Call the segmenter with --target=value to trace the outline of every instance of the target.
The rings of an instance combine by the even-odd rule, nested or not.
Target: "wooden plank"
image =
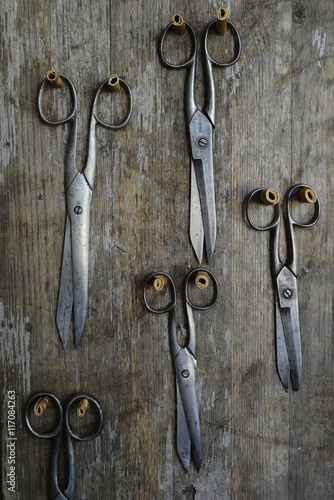
[[[330,125],[333,121],[332,105],[333,101],[333,45],[330,41],[334,8],[327,2],[319,2],[316,7],[306,1],[299,10],[294,11],[293,47],[294,55],[292,74],[292,122],[293,180],[304,179],[317,190],[322,204],[321,220],[311,231],[298,231],[298,243],[301,254],[299,265],[300,273],[300,291],[301,325],[304,361],[302,391],[291,401],[290,436],[290,496],[310,499],[316,497],[331,498],[334,487],[334,478],[328,471],[333,464],[333,379],[333,345],[330,339],[333,331],[332,315],[333,289],[328,280],[333,274],[333,253],[331,244],[326,244],[329,235],[333,233],[333,222],[330,215],[330,202],[333,191],[333,168],[331,161],[334,143]]]
[[[283,194],[291,180],[291,81],[284,85],[278,83],[281,77],[290,69],[292,56],[291,37],[291,4],[284,2],[273,3],[255,2],[246,5],[243,20],[243,32],[244,50],[240,65],[238,96],[238,105],[233,116],[233,207],[233,274],[234,278],[233,297],[233,348],[232,367],[233,373],[232,440],[232,498],[288,498],[289,434],[289,401],[276,372],[275,347],[274,299],[269,264],[269,234],[256,232],[246,224],[243,203],[252,190],[261,186],[277,188]]]
[[[2,492],[4,499],[48,498],[51,444],[32,437],[23,421],[23,410],[30,394],[45,390],[54,391],[64,402],[77,391],[95,394],[104,409],[105,423],[100,439],[74,445],[77,465],[76,498],[133,499],[278,499],[331,498],[334,449],[332,435],[333,391],[333,348],[332,327],[333,223],[330,217],[330,199],[333,193],[332,167],[333,49],[333,7],[325,0],[319,0],[316,8],[308,1],[225,2],[231,18],[240,29],[244,51],[238,64],[227,70],[214,69],[217,97],[214,155],[217,210],[217,244],[211,267],[221,287],[218,303],[214,309],[194,314],[197,328],[197,385],[203,443],[203,465],[198,475],[193,466],[187,476],[176,453],[174,377],[168,342],[168,317],[147,312],[142,301],[142,282],[151,271],[162,270],[172,274],[179,293],[187,271],[197,265],[188,237],[190,164],[183,105],[185,71],[170,71],[163,67],[157,54],[161,32],[177,11],[201,33],[219,6],[212,2],[200,3],[145,0],[139,3],[82,1],[78,4],[4,0],[2,10],[1,104],[0,193],[1,212],[0,265],[0,380],[2,384]],[[48,127],[38,119],[37,96],[42,79],[50,67],[69,76],[77,87],[79,106],[77,167],[83,170],[87,156],[88,131],[92,101],[99,84],[113,72],[126,79],[134,93],[134,111],[128,126],[119,132],[97,127],[97,169],[91,208],[89,291],[89,307],[85,332],[78,350],[74,349],[72,327],[66,351],[62,348],[55,320],[65,224],[64,171],[68,126]],[[305,181],[316,188],[322,200],[321,220],[312,230],[298,230],[300,308],[303,357],[302,387],[298,393],[285,393],[276,373],[274,340],[274,298],[269,269],[268,234],[257,233],[246,225],[242,205],[249,191],[261,185],[277,187],[282,196],[291,184]],[[7,405],[11,389],[16,394],[16,495],[8,491]],[[106,121],[120,119],[126,109],[125,93],[115,96],[104,94],[98,110]],[[45,102],[54,117],[65,115],[69,106],[64,96],[52,91]],[[188,325],[180,292],[178,298],[178,332],[184,338]],[[204,88],[200,63],[196,85],[196,101],[202,106]],[[175,43],[168,45],[173,58],[183,54]],[[216,56],[220,55],[216,39],[209,41]]]

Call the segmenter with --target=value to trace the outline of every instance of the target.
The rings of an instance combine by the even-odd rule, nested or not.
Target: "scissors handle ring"
[[[130,87],[125,80],[119,78],[120,83],[126,91],[128,95],[129,99],[129,109],[127,114],[124,120],[119,124],[110,124],[105,122],[98,117],[97,112],[97,103],[98,97],[101,91],[105,88],[107,88],[108,82],[108,78],[102,83],[97,92],[94,100],[93,109],[93,113],[94,117],[99,124],[104,127],[109,129],[116,130],[124,128],[128,123],[132,113],[133,107],[133,97],[132,92]]]
[[[90,441],[95,439],[100,433],[102,429],[103,423],[103,414],[102,409],[98,401],[94,397],[86,395],[77,395],[70,400],[66,408],[65,415],[65,420],[66,428],[71,437],[78,441]],[[74,431],[69,422],[69,412],[74,403],[84,398],[87,399],[91,403],[95,405],[98,411],[99,415],[99,424],[96,431],[94,433],[87,435],[83,435],[78,433]]]
[[[307,228],[311,227],[316,224],[319,218],[320,212],[320,201],[318,196],[314,189],[309,186],[305,184],[298,184],[289,190],[286,196],[286,212],[290,223],[294,226],[298,227]],[[315,204],[315,210],[312,218],[309,222],[303,223],[297,221],[292,217],[289,205],[289,203],[294,193],[298,190],[303,188],[308,188],[315,192],[317,198]]]
[[[176,307],[176,291],[174,282],[171,276],[164,272],[155,272],[149,275],[146,279],[144,284],[143,293],[143,297],[144,303],[147,309],[151,312],[159,314],[166,313],[170,311]],[[147,300],[146,295],[146,290],[149,283],[156,275],[162,275],[164,276],[170,281],[172,289],[172,295],[170,304],[166,307],[162,309],[155,309],[150,306]]]
[[[43,392],[33,396],[28,402],[26,406],[25,413],[25,420],[28,428],[33,435],[40,438],[47,439],[51,439],[57,436],[60,432],[62,427],[63,421],[63,410],[62,405],[59,399],[52,393]],[[53,399],[56,403],[59,411],[59,422],[56,428],[52,432],[41,433],[37,431],[32,427],[29,416],[29,413],[34,403],[38,401],[39,397],[40,398],[44,396],[48,396]]]
[[[265,188],[261,187],[256,189],[249,194],[246,204],[246,216],[248,224],[254,229],[258,230],[259,231],[265,231],[270,230],[274,228],[279,224],[280,218],[280,205],[281,204],[277,203],[274,205],[274,216],[273,221],[269,224],[265,226],[259,226],[254,223],[253,222],[250,217],[249,212],[249,206],[251,201],[254,197],[262,192]]]
[[[206,55],[213,65],[217,67],[221,67],[225,68],[234,65],[239,59],[241,54],[242,46],[241,38],[238,30],[234,23],[228,20],[227,19],[227,24],[235,38],[237,46],[236,49],[236,56],[230,61],[226,63],[222,63],[212,58],[209,53],[207,45],[208,34],[212,26],[218,22],[215,18],[208,26],[205,33],[204,42],[205,51]]]
[[[50,125],[55,126],[67,123],[71,121],[75,118],[77,111],[77,101],[78,103],[76,91],[73,83],[68,77],[63,74],[58,74],[67,84],[70,90],[72,98],[73,104],[72,109],[68,117],[63,119],[54,121],[47,118],[44,113],[43,110],[42,102],[44,90],[47,84],[50,84],[47,78],[42,82],[39,92],[38,99],[38,108],[41,118],[46,124]]]
[[[164,55],[163,47],[164,41],[167,33],[171,28],[174,22],[171,22],[165,29],[162,36],[159,48],[160,50],[160,56],[164,65],[169,69],[186,69],[190,67],[194,62],[196,56],[197,50],[197,44],[196,35],[194,30],[192,26],[187,22],[184,23],[190,31],[193,44],[193,50],[189,58],[186,62],[178,64],[173,64],[167,61]]]
[[[195,268],[194,270],[190,271],[187,277],[185,285],[185,297],[186,301],[193,309],[200,310],[208,310],[212,308],[216,304],[218,297],[218,283],[214,274],[209,270],[205,268]],[[188,290],[189,282],[192,277],[199,272],[206,272],[210,277],[212,281],[214,288],[214,294],[212,300],[206,305],[202,306],[195,304],[190,300]]]

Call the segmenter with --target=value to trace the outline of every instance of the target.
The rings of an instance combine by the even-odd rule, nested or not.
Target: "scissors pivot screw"
[[[200,138],[198,141],[198,145],[201,147],[205,147],[207,144],[207,140],[204,138]]]
[[[285,298],[287,298],[291,297],[292,293],[291,290],[287,289],[285,290],[284,290],[283,294]]]
[[[182,372],[182,376],[185,378],[189,378],[190,374],[188,370],[183,370]]]
[[[74,209],[74,212],[76,215],[80,215],[83,211],[82,207],[78,206],[77,205]]]

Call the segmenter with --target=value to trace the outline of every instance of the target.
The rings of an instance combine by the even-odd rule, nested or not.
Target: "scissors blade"
[[[56,320],[57,326],[64,349],[65,348],[67,341],[71,318],[73,303],[73,294],[72,271],[72,257],[71,234],[70,220],[67,214],[66,220],[65,235],[63,253],[61,272],[60,286],[59,290]]]
[[[200,199],[206,251],[208,263],[210,263],[213,255],[216,237],[216,220],[215,199],[214,184],[213,161],[213,133],[212,124],[206,116],[198,110],[192,118],[189,126],[192,154],[198,189]]]
[[[203,228],[201,206],[196,177],[194,165],[193,161],[191,159],[191,180],[190,203],[190,240],[196,256],[200,264],[203,256],[204,233]]]
[[[278,297],[276,296],[275,306],[276,326],[276,345],[277,367],[279,376],[286,392],[288,390],[290,372],[290,369],[287,350],[284,333],[281,317],[281,311],[279,306]]]
[[[89,249],[89,234],[90,206],[92,191],[90,186],[84,174],[78,173],[68,190],[67,195],[68,211],[71,222],[71,237],[73,285],[74,330],[75,346],[77,348],[80,342],[85,326],[87,312],[88,294]]]
[[[191,442],[190,438],[187,424],[184,412],[182,400],[179,387],[177,380],[176,381],[177,410],[177,451],[181,461],[187,473],[189,472],[190,464],[191,446]]]
[[[196,469],[199,472],[202,460],[202,445],[200,425],[195,380],[196,360],[193,355],[189,352],[187,348],[181,348],[174,361],[177,381],[180,391],[183,409],[190,438],[191,444],[192,454]]]
[[[277,286],[281,320],[283,329],[290,369],[293,388],[294,391],[298,391],[300,386],[302,366],[301,341],[300,333],[297,288],[297,278],[287,267],[283,267],[277,278]]]

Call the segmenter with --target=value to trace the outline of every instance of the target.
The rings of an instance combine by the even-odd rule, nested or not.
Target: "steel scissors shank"
[[[54,446],[51,464],[50,491],[50,499],[74,500],[75,496],[75,470],[74,441],[89,441],[93,440],[100,434],[103,424],[103,413],[100,404],[94,397],[86,395],[77,395],[70,400],[65,409],[65,413],[62,405],[59,399],[53,393],[41,393],[34,396],[28,401],[25,411],[25,420],[28,428],[33,435],[40,438],[54,440]],[[99,421],[95,431],[91,434],[87,435],[82,435],[74,431],[69,422],[69,412],[72,406],[84,398],[96,407],[99,417]],[[47,396],[51,398],[56,404],[58,411],[58,423],[54,429],[48,432],[42,433],[34,429],[31,423],[30,414],[33,406],[40,398]],[[68,462],[67,466],[68,474],[67,486],[63,491],[59,484],[59,461],[61,437],[65,432],[66,444],[66,453]]]
[[[216,25],[217,19],[210,23],[206,29],[204,37],[203,68],[206,87],[205,100],[203,111],[199,110],[195,102],[195,85],[197,50],[197,43],[195,31],[189,23],[185,23],[192,39],[193,49],[189,60],[180,64],[171,64],[166,58],[164,52],[164,45],[165,37],[172,27],[172,22],[164,30],[160,44],[160,54],[163,64],[170,69],[187,69],[187,73],[185,85],[185,110],[191,154],[191,184],[190,207],[190,239],[198,261],[202,262],[203,250],[203,241],[205,241],[207,260],[210,264],[214,251],[216,236],[216,214],[213,164],[213,143],[215,123],[215,86],[213,74],[213,66],[225,68],[235,64],[239,59],[241,52],[241,41],[239,33],[236,27],[231,21],[226,21],[236,40],[236,56],[232,61],[225,63],[218,62],[210,56],[208,49],[208,35],[212,26]]]
[[[258,188],[249,195],[246,205],[246,214],[247,220],[251,227],[260,231],[270,230],[270,256],[271,272],[275,290],[276,347],[278,372],[283,385],[286,391],[288,390],[290,372],[293,390],[298,391],[300,386],[302,366],[302,360],[297,287],[297,272],[298,268],[297,257],[297,247],[295,231],[295,227],[308,228],[314,225],[318,220],[320,212],[320,201],[314,190],[305,184],[298,184],[287,191],[284,215],[287,249],[287,256],[285,264],[280,258],[279,253],[280,229],[281,211],[279,202],[274,205],[274,216],[271,223],[263,227],[255,224],[251,219],[249,211],[250,203],[266,188]],[[291,216],[290,205],[291,199],[296,192],[300,192],[303,188],[312,190],[316,197],[314,213],[310,221],[306,223],[298,222]]]
[[[190,272],[186,278],[184,295],[189,329],[188,341],[186,347],[181,347],[177,340],[176,297],[176,291],[174,282],[170,275],[163,272],[153,273],[145,280],[143,292],[143,297],[146,308],[150,311],[158,314],[169,313],[169,339],[171,354],[174,366],[176,386],[177,420],[177,452],[186,471],[189,472],[191,451],[197,472],[200,470],[202,459],[202,442],[195,380],[197,360],[196,355],[196,335],[193,309],[202,310],[207,310],[213,307],[216,303],[218,296],[218,285],[215,276],[207,269],[198,268]],[[199,271],[205,271],[210,277],[212,281],[214,289],[212,300],[207,304],[203,306],[195,304],[190,300],[188,291],[190,282]],[[164,276],[168,279],[171,286],[171,300],[169,305],[162,309],[156,309],[150,306],[146,294],[147,288],[152,281],[157,275]]]
[[[133,104],[132,93],[128,84],[124,80],[118,79],[127,92],[129,100],[129,109],[124,121],[119,124],[114,125],[106,123],[99,118],[97,112],[97,105],[99,96],[102,90],[108,87],[108,79],[101,84],[95,96],[90,124],[88,158],[86,166],[83,172],[78,171],[76,165],[77,130],[77,118],[78,102],[75,88],[71,80],[65,75],[59,74],[69,88],[72,100],[72,109],[68,117],[62,120],[52,121],[45,116],[42,105],[44,91],[48,81],[47,77],[43,82],[39,92],[38,107],[41,118],[46,124],[55,126],[70,123],[70,128],[65,163],[65,185],[66,207],[67,212],[63,255],[57,313],[57,325],[64,348],[66,346],[72,313],[74,309],[74,324],[75,348],[79,345],[85,326],[87,312],[88,292],[89,248],[89,233],[90,207],[96,167],[96,124],[114,130],[124,128],[127,124],[131,115]]]

